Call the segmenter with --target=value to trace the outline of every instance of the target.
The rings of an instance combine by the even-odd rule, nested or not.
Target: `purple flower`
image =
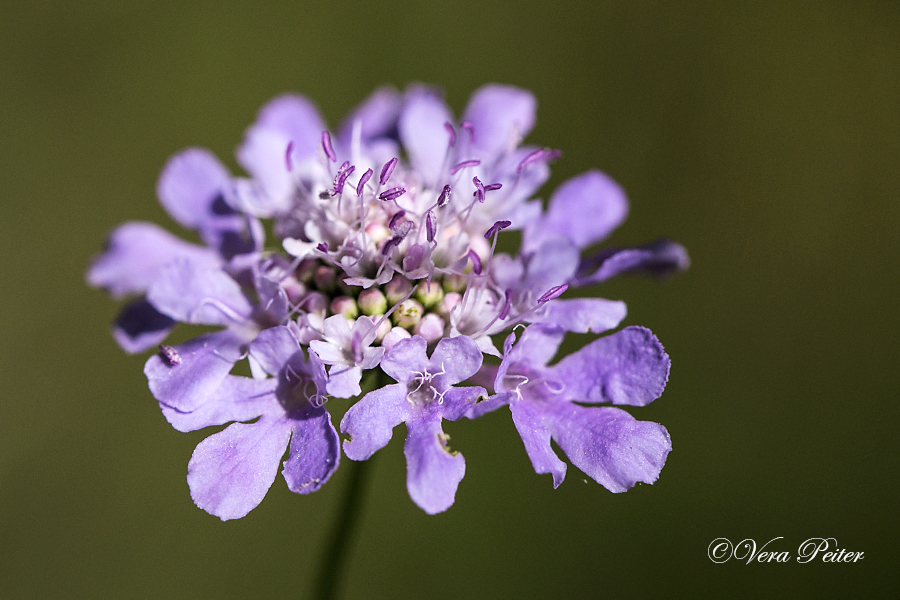
[[[270,378],[256,379],[228,375],[205,403],[192,412],[181,412],[165,404],[159,403],[168,421],[179,431],[190,431],[235,421],[224,430],[207,438],[196,447],[188,467],[188,482],[192,496],[197,506],[224,520],[242,517],[259,504],[275,479],[279,463],[289,444],[288,457],[283,464],[282,473],[290,490],[304,495],[320,488],[337,468],[340,456],[338,435],[324,406],[326,376],[322,364],[311,353],[309,361],[288,327],[280,326],[264,330],[250,345],[249,354]]]
[[[654,483],[672,446],[669,435],[663,426],[655,423],[635,420],[629,413],[614,407],[585,407],[577,403],[644,406],[660,396],[668,378],[670,362],[660,343],[650,331],[641,327],[628,327],[617,333],[596,340],[552,366],[547,365],[556,352],[564,333],[560,328],[540,324],[529,326],[513,346],[514,334],[510,334],[505,343],[503,360],[496,374],[495,385],[499,397],[484,405],[479,414],[497,407],[500,402],[508,402],[514,422],[536,472],[552,474],[554,487],[561,485],[567,468],[553,450],[550,441],[554,440],[574,465],[612,492],[624,492],[637,482]]]
[[[476,399],[486,394],[482,387],[453,387],[458,383],[474,375],[482,363],[481,353],[475,344],[466,337],[444,338],[438,342],[430,358],[426,355],[426,341],[417,335],[396,344],[381,360],[381,369],[398,382],[367,394],[349,409],[341,423],[341,431],[350,435],[352,439],[344,442],[344,452],[351,460],[366,460],[390,441],[393,428],[403,422],[408,430],[404,451],[407,461],[407,487],[412,500],[430,515],[447,510],[453,503],[458,485],[465,473],[465,462],[462,455],[449,449],[449,438],[440,427],[442,419],[457,420],[473,410]]]
[[[156,186],[160,202],[177,223],[197,232],[203,244],[187,243],[151,223],[127,223],[115,230],[87,273],[88,282],[128,301],[114,324],[113,337],[129,353],[160,347],[143,366],[151,392],[168,421],[180,432],[232,423],[199,444],[188,466],[188,482],[196,505],[223,519],[240,518],[262,501],[288,448],[282,471],[290,490],[304,494],[318,489],[338,466],[340,444],[324,402],[350,400],[340,430],[352,437],[342,445],[348,458],[363,461],[389,442],[394,426],[406,422],[407,486],[412,500],[430,515],[449,509],[465,470],[464,457],[450,449],[441,421],[476,417],[507,404],[537,471],[553,473],[555,485],[562,481],[566,466],[551,449],[552,438],[576,465],[614,492],[656,479],[670,447],[666,430],[612,407],[584,407],[582,403],[645,404],[661,394],[668,372],[668,357],[648,330],[631,327],[590,343],[554,366],[547,366],[566,331],[598,334],[618,327],[627,313],[623,301],[565,297],[578,287],[630,272],[668,273],[688,265],[683,247],[664,240],[640,247],[590,250],[624,220],[628,206],[623,192],[608,176],[592,171],[563,183],[545,207],[532,197],[549,176],[550,163],[562,155],[557,150],[521,144],[535,124],[536,101],[528,91],[492,83],[476,91],[458,120],[435,89],[415,84],[402,93],[383,87],[364,101],[333,135],[311,101],[298,95],[282,95],[263,106],[236,153],[247,176],[232,176],[207,150],[188,149],[169,160]],[[176,325],[214,327],[183,343],[159,346]],[[499,238],[521,229],[522,249],[512,256],[496,252]],[[364,391],[366,373],[378,368],[397,382]],[[516,345],[510,336],[500,352],[495,343],[517,326],[528,326]],[[253,378],[232,375],[235,365],[246,358]],[[497,391],[485,400],[486,388],[457,386],[469,378]],[[276,238],[274,247],[264,248],[263,219]],[[483,353],[502,358],[500,367],[482,364]]]

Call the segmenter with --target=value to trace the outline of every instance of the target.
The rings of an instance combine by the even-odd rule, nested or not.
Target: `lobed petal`
[[[249,355],[270,375],[277,375],[294,354],[300,351],[300,347],[296,338],[289,328],[285,326],[277,326],[261,331],[249,345]]]
[[[597,298],[578,298],[576,299],[556,299],[548,303],[543,310],[536,313],[527,320],[534,322],[541,322],[555,325],[567,331],[578,333],[600,333],[616,328],[626,316],[627,308],[624,302]]]
[[[430,366],[426,353],[427,343],[421,336],[416,335],[396,342],[384,356],[381,361],[380,366],[383,371],[397,381],[406,384],[414,373],[424,373]]]
[[[348,409],[341,422],[340,428],[342,433],[351,435],[351,439],[344,442],[343,447],[345,455],[352,460],[366,460],[390,441],[394,427],[410,418],[410,404],[406,399],[407,392],[405,384],[401,383],[387,386],[370,392]]]
[[[419,86],[407,91],[399,120],[399,133],[401,141],[407,151],[412,168],[421,173],[426,184],[437,185],[448,150],[449,138],[443,123],[454,121],[452,115],[442,99],[433,90]]]
[[[563,481],[568,467],[556,454],[551,445],[551,431],[548,424],[545,412],[540,405],[526,401],[520,400],[509,403],[514,423],[525,447],[526,452],[536,473],[541,474],[548,473],[552,475],[554,489],[558,487]]]
[[[194,431],[207,427],[221,425],[234,421],[248,421],[264,415],[279,416],[284,412],[275,395],[277,381],[273,379],[260,380],[228,375],[208,400],[191,412],[182,412],[161,402],[160,407],[167,421],[177,430],[183,432]]]
[[[490,84],[482,87],[474,93],[468,105],[463,118],[474,126],[475,138],[471,145],[473,157],[492,162],[507,152],[512,151],[534,126],[536,114],[536,100],[530,92],[513,86]]]
[[[663,426],[653,422],[639,421],[623,410],[610,407],[584,407],[569,403],[560,406],[552,421],[553,437],[572,463],[593,479],[614,493],[627,491],[638,482],[651,484],[656,481],[671,449],[670,436]]]
[[[453,504],[458,486],[465,473],[465,462],[462,455],[451,451],[447,445],[449,438],[442,430],[440,424],[440,415],[429,415],[428,418],[411,420],[407,422],[408,431],[404,448],[407,464],[407,486],[411,499],[428,514],[435,514],[445,511]]]
[[[197,446],[189,463],[187,479],[192,498],[198,507],[224,520],[241,518],[261,502],[277,475],[279,461],[284,454],[291,435],[291,424],[284,418],[264,417],[252,424],[234,423],[221,432],[207,438]]]
[[[577,286],[602,282],[620,274],[631,273],[647,273],[652,275],[663,276],[688,268],[690,261],[688,253],[682,245],[672,241],[663,239],[641,247],[621,249],[607,249],[586,258],[579,267],[579,273],[574,282]]]
[[[376,90],[352,112],[341,127],[339,137],[339,143],[342,149],[346,152],[351,149],[353,142],[354,128],[359,127],[360,142],[365,144],[372,139],[391,135],[395,133],[402,104],[402,99],[400,95],[393,87],[381,87]]]
[[[291,439],[287,460],[283,464],[282,472],[289,489],[295,493],[306,494],[318,490],[330,477],[338,467],[340,457],[339,438],[328,413],[323,406],[309,408],[301,413],[290,415]]]
[[[192,229],[200,229],[213,216],[213,203],[224,194],[230,185],[230,173],[209,150],[199,148],[189,148],[170,158],[161,172],[157,185],[157,195],[162,205],[173,219],[185,227]]]
[[[451,338],[443,338],[437,343],[429,362],[429,372],[433,375],[440,373],[440,386],[448,387],[472,377],[479,369],[483,361],[482,352],[474,341],[465,335]]]
[[[361,393],[360,383],[362,376],[362,369],[357,366],[349,366],[340,364],[336,364],[330,368],[328,380],[326,386],[326,390],[329,395],[339,398],[353,398]]]
[[[177,258],[163,267],[147,292],[147,299],[156,309],[178,321],[196,324],[219,325],[227,325],[246,321],[252,314],[253,308],[236,281],[221,269],[208,267],[183,258]]]
[[[565,382],[564,397],[569,400],[594,403],[609,402],[614,404],[641,406],[648,404],[661,395],[668,379],[670,360],[656,336],[648,329],[632,325],[612,335],[595,340],[564,359],[554,368],[554,376]]]

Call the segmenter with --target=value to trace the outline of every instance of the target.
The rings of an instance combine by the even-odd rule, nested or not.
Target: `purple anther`
[[[382,168],[379,181],[381,185],[384,185],[389,179],[398,161],[398,158],[394,157],[385,164]]]
[[[508,316],[511,306],[512,291],[509,287],[505,291],[505,301],[502,309],[498,317],[501,320],[505,319]]]
[[[480,160],[471,159],[463,161],[457,164],[451,169],[450,173],[451,177],[464,168],[473,166],[477,166],[481,164]]]
[[[366,184],[373,175],[373,170],[370,168],[361,176],[356,189],[358,197],[361,196]]]
[[[544,159],[548,161],[554,160],[562,156],[562,151],[557,149],[545,149]]]
[[[399,187],[395,187],[380,193],[378,199],[387,201],[396,199],[402,195],[406,192],[405,188]]]
[[[339,194],[343,192],[343,189],[347,179],[355,170],[355,166],[351,165],[346,168],[342,167],[342,168],[338,175],[336,184],[334,189],[335,194]],[[346,165],[349,163],[343,163]]]
[[[442,207],[446,205],[450,201],[451,193],[451,186],[448,184],[444,186],[442,191],[438,198],[437,203],[438,207]]]
[[[476,188],[475,196],[477,197],[478,201],[483,203],[485,199],[485,188],[483,184],[478,177],[473,177],[473,182]]]
[[[354,362],[355,364],[359,364],[363,360],[364,354],[364,349],[362,341],[362,337],[359,331],[354,333],[352,339],[351,346]]]
[[[336,158],[337,158],[332,145],[331,137],[327,130],[322,132],[321,141],[322,147],[326,155],[331,162],[336,162]]]
[[[291,156],[294,144],[292,139],[288,144],[286,148],[285,155],[285,162],[287,171],[292,171],[292,163]]]
[[[466,129],[469,133],[471,143],[475,141],[475,130],[473,125],[467,121],[463,121],[460,125],[461,128]]]
[[[396,236],[386,242],[383,247],[381,251],[382,255],[386,256],[395,248],[401,243],[403,238]]]
[[[473,271],[475,275],[480,275],[482,272],[482,263],[481,259],[474,251],[470,249],[467,255],[472,262],[473,267]]]
[[[456,133],[453,127],[449,122],[445,122],[444,127],[449,135],[449,147],[454,147],[456,140]]]
[[[179,353],[171,346],[160,344],[159,349],[163,355],[170,366],[176,366],[181,364],[182,359]]]
[[[404,210],[400,210],[392,216],[389,222],[388,228],[392,230],[397,226],[401,218],[405,217],[406,211]]]
[[[490,191],[498,190],[502,188],[502,184],[500,183],[493,183],[486,186],[485,187],[485,192]]]
[[[396,229],[392,229],[396,237],[400,238],[401,240],[405,238],[413,228],[413,223],[410,221],[403,221],[396,226]]]
[[[433,211],[429,210],[426,214],[426,237],[428,242],[432,243],[434,240],[436,232],[436,224],[435,217]]]
[[[545,151],[544,149],[540,149],[532,152],[527,155],[521,160],[516,169],[516,173],[519,174],[529,165],[535,163],[539,161],[544,157]]]
[[[328,244],[324,242],[318,244],[316,248],[320,251],[324,253],[326,253],[329,251]]]
[[[494,223],[491,227],[484,235],[484,239],[489,239],[501,230],[506,228],[511,225],[511,221],[502,220]]]
[[[543,304],[562,295],[568,288],[567,284],[556,286],[551,288],[551,289],[538,299],[538,304]]]

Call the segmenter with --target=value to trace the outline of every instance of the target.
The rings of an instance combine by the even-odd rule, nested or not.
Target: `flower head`
[[[433,88],[412,85],[404,94],[381,88],[363,102],[337,131],[329,130],[310,101],[297,95],[280,96],[263,107],[236,154],[248,176],[234,178],[207,150],[189,149],[173,157],[162,171],[157,190],[161,204],[178,224],[196,231],[203,244],[186,243],[151,223],[127,223],[115,230],[88,272],[88,281],[116,297],[131,296],[114,325],[113,336],[127,352],[160,348],[144,365],[150,389],[172,426],[183,431],[232,423],[199,444],[190,462],[188,480],[196,505],[224,519],[241,517],[258,504],[273,481],[286,448],[282,471],[290,489],[302,494],[319,488],[339,464],[339,439],[326,408],[327,400],[361,398],[349,407],[341,424],[347,458],[363,461],[389,442],[395,425],[407,423],[408,493],[429,514],[451,507],[465,468],[463,456],[450,449],[441,421],[474,418],[508,404],[536,470],[561,481],[566,468],[549,446],[553,438],[576,465],[612,491],[655,480],[670,447],[666,430],[611,407],[584,407],[582,403],[645,404],[662,393],[669,360],[649,331],[632,327],[591,343],[554,366],[546,366],[566,331],[601,333],[617,327],[626,315],[622,301],[568,297],[572,290],[627,272],[667,273],[687,266],[687,252],[673,241],[583,253],[624,221],[628,206],[623,191],[606,175],[593,171],[565,182],[551,197],[546,211],[534,196],[560,151],[521,144],[534,125],[536,102],[529,92],[509,86],[489,85],[477,90],[458,120]],[[177,323],[217,328],[181,344],[160,345]],[[522,250],[513,256],[497,252],[499,238],[521,229]],[[396,382],[363,391],[366,371],[384,373]],[[516,344],[510,336],[500,351],[496,342],[517,326],[528,326]],[[232,375],[236,362],[247,359],[253,378]],[[266,246],[261,221],[270,221],[276,243]],[[499,367],[483,364],[485,353],[502,359]],[[470,378],[485,387],[459,385]]]

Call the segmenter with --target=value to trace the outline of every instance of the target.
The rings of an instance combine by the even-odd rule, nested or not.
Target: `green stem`
[[[314,598],[321,600],[332,600],[335,596],[338,582],[340,581],[345,557],[350,548],[356,522],[359,516],[363,503],[365,491],[365,482],[371,459],[367,461],[348,461],[351,472],[350,479],[345,490],[342,503],[339,508],[338,519],[333,529],[329,546],[326,552],[317,578]]]

